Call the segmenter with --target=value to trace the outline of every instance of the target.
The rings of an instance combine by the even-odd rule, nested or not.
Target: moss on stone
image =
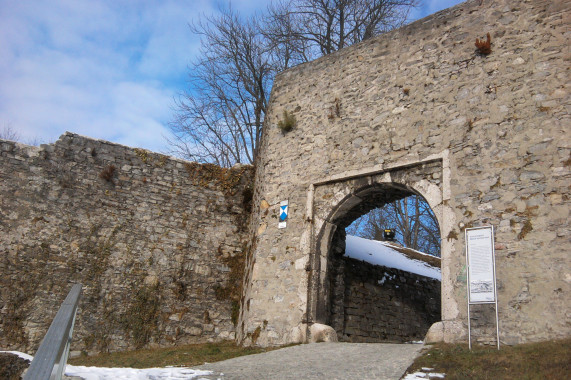
[[[533,230],[533,227],[531,222],[528,218],[528,220],[526,220],[519,234],[518,235],[518,240],[520,240],[524,239],[527,234]]]
[[[135,347],[140,348],[144,346],[151,340],[152,336],[158,332],[158,324],[160,308],[159,287],[158,283],[152,286],[141,286],[136,290],[133,302],[121,319],[121,323],[124,330],[130,333],[131,337],[134,341]]]

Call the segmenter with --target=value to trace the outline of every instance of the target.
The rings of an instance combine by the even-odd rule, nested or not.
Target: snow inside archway
[[[345,256],[355,259],[364,261],[374,265],[384,266],[401,270],[432,278],[441,281],[441,271],[440,267],[428,263],[441,260],[439,258],[407,248],[398,247],[388,242],[384,242],[366,239],[359,237],[347,235],[346,240]]]

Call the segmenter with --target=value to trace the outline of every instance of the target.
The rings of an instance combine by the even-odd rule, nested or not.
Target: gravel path
[[[381,380],[385,379],[398,380],[424,347],[422,344],[384,344],[350,343],[315,343],[289,347],[265,353],[240,357],[220,362],[202,365],[198,368],[213,371],[213,375],[202,377],[200,379],[219,379],[223,380],[246,379],[297,379],[370,379]]]

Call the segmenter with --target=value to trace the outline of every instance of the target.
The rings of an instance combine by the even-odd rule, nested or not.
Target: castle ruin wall
[[[569,191],[571,159],[569,47],[570,3],[562,0],[501,0],[487,1],[471,0],[388,33],[283,72],[275,79],[257,167],[254,204],[252,253],[248,261],[238,337],[248,344],[273,345],[307,341],[311,322],[315,305],[311,284],[321,279],[317,269],[327,267],[327,252],[319,254],[321,231],[332,221],[320,215],[330,215],[345,198],[359,203],[360,197],[347,198],[346,183],[371,184],[373,176],[393,186],[401,185],[390,174],[396,169],[404,171],[437,161],[442,169],[430,176],[415,178],[411,190],[427,199],[439,221],[442,239],[442,340],[467,342],[466,270],[464,228],[486,225],[494,226],[501,343],[512,344],[571,336],[568,298],[571,290],[569,208]],[[296,126],[289,132],[282,132],[278,126],[285,110],[295,116]],[[279,205],[284,199],[289,201],[287,228],[278,228]],[[488,32],[491,36],[491,55],[482,55],[475,46],[475,39],[485,39]],[[473,332],[477,342],[495,342],[495,328]]]
[[[73,282],[83,283],[83,290],[71,350],[89,353],[202,342],[235,338],[249,201],[251,192],[252,168],[245,166],[229,169],[183,161],[147,151],[66,133],[54,144],[31,147],[0,139],[0,347],[34,353]]]

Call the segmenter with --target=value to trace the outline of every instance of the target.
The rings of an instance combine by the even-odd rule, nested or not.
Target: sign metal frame
[[[495,266],[494,231],[493,226],[481,226],[483,227],[465,228],[465,235],[466,254],[467,272],[467,289],[468,311],[468,328],[469,348],[471,351],[471,334],[470,305],[479,304],[494,304],[496,320],[497,349],[500,349],[498,308],[497,303],[496,271]]]

